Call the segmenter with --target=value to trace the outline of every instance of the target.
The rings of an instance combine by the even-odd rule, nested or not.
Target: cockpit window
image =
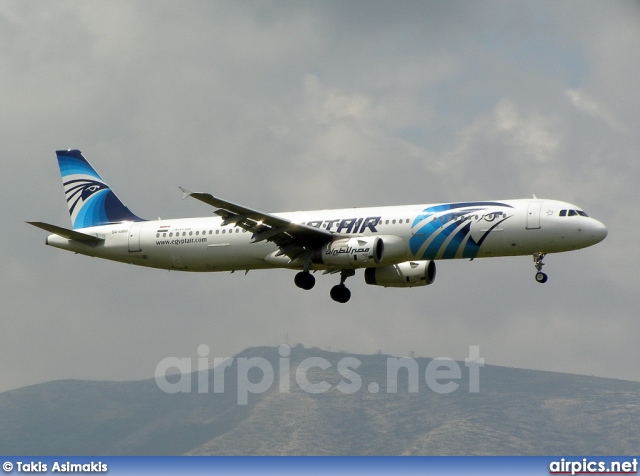
[[[562,210],[559,212],[559,216],[563,217],[568,216],[579,216],[588,217],[588,216],[584,211],[580,210]]]

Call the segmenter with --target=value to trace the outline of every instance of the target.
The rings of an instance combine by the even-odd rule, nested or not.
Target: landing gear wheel
[[[349,301],[351,296],[350,290],[343,284],[338,284],[331,288],[330,295],[333,300],[340,303],[345,303]]]
[[[535,278],[538,283],[546,283],[548,279],[548,277],[545,273],[541,272],[537,272],[539,273],[536,273]]]
[[[294,282],[298,287],[305,290],[309,290],[313,288],[315,284],[315,277],[307,271],[301,271],[295,275]]]
[[[544,265],[543,260],[546,254],[546,253],[539,252],[533,254],[534,265],[537,271],[535,278],[538,283],[547,283],[548,277],[545,273],[541,271]]]

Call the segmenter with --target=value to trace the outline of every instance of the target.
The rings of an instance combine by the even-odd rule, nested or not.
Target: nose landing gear
[[[541,271],[544,265],[543,260],[547,253],[538,252],[533,254],[534,265],[537,271],[535,278],[538,283],[546,283],[548,279],[548,275]]]

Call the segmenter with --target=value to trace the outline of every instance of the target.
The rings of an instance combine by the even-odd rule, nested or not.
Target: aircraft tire
[[[308,272],[302,271],[295,275],[294,281],[296,285],[300,288],[305,290],[309,290],[313,288],[315,284],[315,277]]]
[[[546,283],[548,279],[548,277],[545,273],[541,272],[538,272],[535,276],[536,281],[539,283]]]
[[[343,284],[340,284],[333,287],[330,292],[331,298],[335,301],[341,303],[345,303],[349,301],[351,296],[350,290]]]

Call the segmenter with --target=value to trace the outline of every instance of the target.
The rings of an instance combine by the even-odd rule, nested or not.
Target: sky
[[[3,264],[0,268],[0,391],[58,379],[126,380],[152,378],[158,363],[166,357],[197,357],[198,345],[207,344],[211,358],[231,356],[250,346],[289,343],[334,350],[464,359],[475,344],[487,364],[590,375],[640,381],[640,281],[635,238],[640,232],[635,206],[638,198],[640,137],[640,5],[636,2],[562,1],[233,2],[209,1],[4,1],[0,2],[0,137],[3,145],[0,208]],[[547,285],[536,284],[531,256],[439,262],[434,285],[410,289],[386,289],[366,285],[361,272],[347,282],[354,296],[346,306],[333,302],[328,295],[338,276],[319,276],[314,290],[296,289],[290,270],[194,274],[140,268],[73,254],[43,245],[47,233],[23,223],[28,219],[70,226],[54,150],[78,147],[134,214],[150,219],[210,215],[211,208],[195,200],[181,200],[180,185],[267,212],[537,197],[573,202],[609,227],[609,237],[593,248],[546,257]]]

